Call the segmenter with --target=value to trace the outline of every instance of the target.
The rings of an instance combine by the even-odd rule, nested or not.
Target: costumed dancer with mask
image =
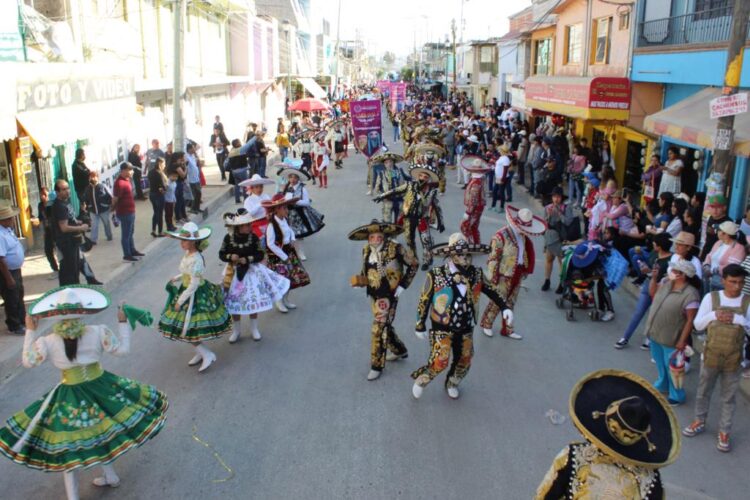
[[[415,149],[415,154],[420,162],[433,166],[438,174],[439,179],[438,184],[438,190],[441,195],[445,194],[446,187],[445,170],[446,162],[445,158],[446,152],[442,146],[430,142],[418,144]]]
[[[471,177],[469,182],[466,186],[464,197],[465,212],[463,216],[463,220],[460,225],[461,232],[466,238],[469,243],[481,243],[479,228],[480,220],[485,207],[484,182],[487,173],[491,171],[492,167],[478,156],[467,155],[462,158],[460,167],[470,173]]]
[[[402,156],[391,152],[385,152],[372,157],[368,163],[373,164],[383,163],[384,168],[376,172],[373,180],[374,192],[377,196],[394,190],[405,184],[411,178],[404,172],[402,168],[395,165],[404,160]],[[403,196],[394,195],[388,198],[383,199],[383,220],[392,223],[396,223],[400,214]]]
[[[300,182],[301,177],[306,175],[304,171],[300,169],[298,164],[290,164],[279,170],[277,174],[281,179],[286,178],[286,182],[280,191],[285,194],[289,193],[296,201],[289,206],[288,222],[295,234],[294,246],[301,260],[307,260],[302,244],[302,239],[317,233],[325,226],[324,215],[313,208],[309,193],[304,183]]]
[[[196,353],[188,363],[189,367],[200,363],[199,372],[205,371],[216,359],[216,354],[203,345],[204,341],[217,338],[231,330],[232,326],[231,318],[225,308],[222,288],[205,279],[206,266],[202,251],[206,249],[211,232],[211,228],[199,228],[194,222],[188,222],[175,232],[168,232],[168,236],[180,240],[180,246],[185,252],[179,266],[180,273],[170,280],[166,286],[168,297],[158,327],[164,337],[172,340],[190,343],[195,347]]]
[[[437,256],[447,258],[447,263],[429,270],[418,304],[416,330],[416,337],[427,340],[426,321],[429,313],[431,324],[429,336],[431,346],[428,363],[411,374],[415,382],[412,388],[412,395],[419,400],[425,388],[437,375],[450,366],[445,385],[449,397],[456,400],[459,396],[458,386],[470,369],[473,353],[473,329],[476,324],[480,293],[484,293],[498,308],[503,310],[503,318],[512,325],[513,314],[485,276],[481,268],[472,265],[472,254],[485,254],[490,251],[487,245],[469,243],[461,233],[453,233],[448,243],[433,246],[433,253]]]
[[[105,353],[117,356],[129,355],[132,329],[136,322],[149,326],[153,320],[148,312],[123,304],[118,309],[118,330],[116,334],[103,324],[89,325],[81,318],[104,311],[110,304],[110,297],[101,289],[89,286],[71,285],[50,290],[31,305],[27,316],[22,362],[26,368],[39,366],[48,360],[62,372],[62,380],[42,398],[9,418],[6,427],[0,429],[0,452],[15,462],[44,472],[62,472],[68,500],[79,500],[77,470],[99,466],[102,474],[93,480],[94,485],[100,487],[118,487],[121,481],[111,463],[126,452],[143,444],[158,434],[164,425],[168,403],[165,395],[154,387],[104,371],[99,361]],[[51,326],[52,334],[44,336],[38,336]]]
[[[289,206],[297,201],[290,193],[276,193],[269,201],[265,201],[261,204],[267,211],[269,223],[266,228],[267,266],[273,271],[288,279],[290,283],[290,290],[310,285],[310,278],[299,258],[293,244],[295,237],[294,233],[288,223]],[[278,310],[285,313],[298,307],[289,301],[289,292],[281,299],[275,303]]]
[[[395,361],[406,358],[408,354],[407,348],[397,335],[393,326],[399,297],[411,283],[418,270],[418,262],[411,251],[392,239],[404,231],[400,225],[374,220],[369,224],[358,227],[349,233],[349,239],[355,241],[368,240],[363,249],[363,260],[361,272],[352,278],[352,287],[365,287],[367,294],[370,298],[373,317],[371,332],[371,368],[366,379],[371,381],[380,377],[387,361]]]
[[[253,232],[252,225],[255,219],[242,207],[236,212],[225,213],[223,217],[228,233],[224,238],[219,253],[220,260],[227,263],[223,276],[224,300],[225,306],[233,321],[233,330],[228,340],[232,344],[239,340],[241,333],[241,317],[249,314],[251,335],[257,342],[262,338],[258,326],[257,314],[272,309],[274,303],[281,300],[288,291],[290,284],[288,279],[279,275],[261,263],[266,257],[259,238]],[[258,215],[265,220],[265,213]]]
[[[632,499],[653,500],[666,498],[659,469],[675,462],[680,452],[680,440],[675,416],[667,401],[649,382],[630,372],[605,368],[586,375],[575,386],[570,394],[569,410],[572,421],[585,440],[569,444],[556,457],[536,492],[535,500],[612,499]]]
[[[546,229],[546,224],[541,218],[534,216],[531,210],[524,208],[520,210],[513,206],[506,205],[506,217],[508,225],[502,228],[493,235],[490,245],[490,254],[488,258],[488,277],[498,293],[503,297],[508,308],[513,309],[523,280],[529,275],[533,273],[535,261],[534,247],[530,237],[542,235]],[[481,325],[484,334],[489,337],[493,336],[492,325],[499,312],[499,308],[490,302],[486,308],[481,319]],[[513,326],[504,320],[500,332],[502,336],[518,340],[522,339],[521,335],[515,331]]]
[[[439,180],[437,172],[432,166],[417,164],[411,167],[409,173],[413,180],[406,182],[397,188],[376,197],[372,201],[378,202],[395,197],[403,197],[402,213],[406,244],[416,256],[416,233],[419,232],[423,253],[422,271],[427,270],[432,263],[432,250],[433,242],[430,227],[434,219],[440,234],[445,230],[442,213],[437,196],[437,190],[434,186]]]

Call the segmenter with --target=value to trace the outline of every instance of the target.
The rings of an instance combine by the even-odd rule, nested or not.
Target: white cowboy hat
[[[267,185],[276,184],[273,180],[261,177],[260,175],[256,173],[249,179],[242,181],[238,184],[241,187],[249,187],[261,185]]]
[[[63,317],[67,319],[79,318],[85,315],[97,313],[107,308],[110,304],[110,297],[106,292],[94,286],[82,285],[67,285],[48,291],[29,306],[29,315],[43,317]]]
[[[252,215],[244,208],[240,208],[235,212],[228,212],[223,215],[223,221],[226,226],[240,226],[246,224],[252,223],[253,219]]]
[[[476,143],[477,144],[480,142],[477,137],[477,136],[472,134],[472,135],[469,136],[467,140],[470,142]]]
[[[177,239],[191,241],[201,241],[211,236],[211,228],[208,227],[200,228],[193,222],[188,222],[176,231],[166,233],[170,236]]]
[[[539,217],[534,215],[530,209],[526,208],[519,209],[511,205],[506,205],[506,219],[510,225],[519,231],[530,236],[535,236],[543,234],[547,228],[545,221]]]
[[[465,155],[461,160],[460,166],[470,173],[475,173],[480,174],[488,172],[492,170],[492,166],[480,157],[476,155]]]

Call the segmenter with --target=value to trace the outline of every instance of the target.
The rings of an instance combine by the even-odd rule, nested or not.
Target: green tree
[[[414,76],[414,71],[412,67],[405,67],[400,70],[401,78],[405,81],[412,81]]]
[[[394,63],[396,58],[394,53],[389,51],[387,51],[383,56],[383,61],[384,65],[388,68],[391,68]]]

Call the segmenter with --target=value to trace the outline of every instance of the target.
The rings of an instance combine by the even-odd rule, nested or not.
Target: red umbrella
[[[322,110],[326,110],[330,109],[330,105],[323,101],[319,99],[313,98],[304,98],[296,101],[289,106],[289,110],[296,111],[301,111],[308,112]]]

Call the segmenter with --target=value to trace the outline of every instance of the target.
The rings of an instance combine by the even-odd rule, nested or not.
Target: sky
[[[341,39],[354,39],[358,29],[362,40],[369,44],[368,52],[380,55],[386,51],[394,52],[398,56],[405,56],[413,51],[415,40],[418,47],[427,42],[444,41],[447,34],[450,39],[451,20],[455,17],[457,26],[457,42],[460,38],[459,23],[461,15],[461,0],[378,0],[367,2],[363,0],[341,0]],[[508,15],[518,12],[531,4],[531,0],[463,0],[463,13],[465,26],[463,40],[482,39],[492,36],[501,36],[508,31]],[[337,0],[322,0],[330,9],[331,24],[335,27]]]

